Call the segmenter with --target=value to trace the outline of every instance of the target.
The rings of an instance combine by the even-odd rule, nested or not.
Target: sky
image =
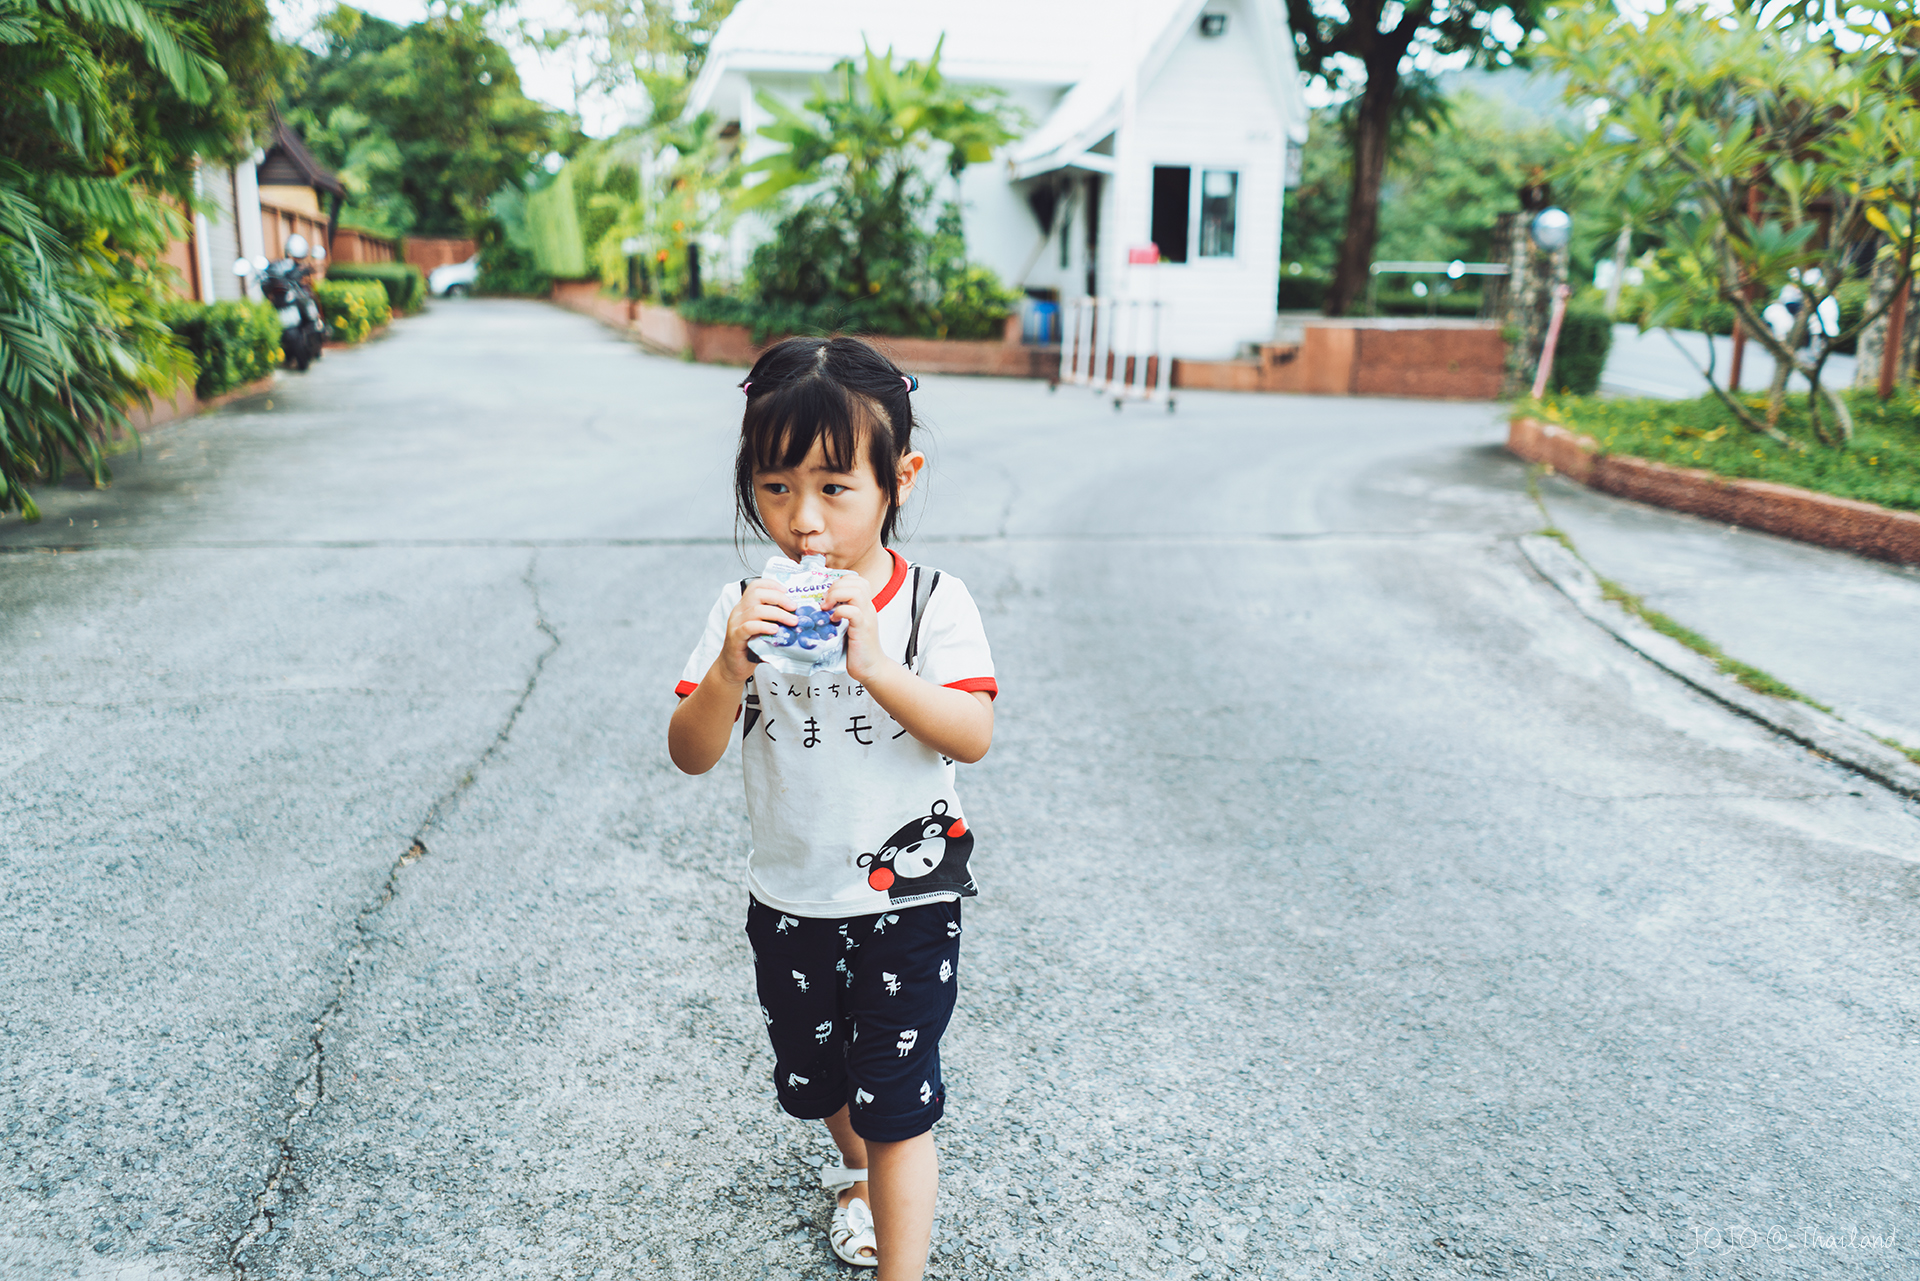
[[[645,97],[635,88],[614,96],[596,93],[576,102],[575,81],[585,82],[593,69],[583,53],[573,48],[552,54],[534,50],[515,39],[502,39],[515,61],[526,96],[564,110],[579,109],[585,131],[592,136],[608,136],[643,110]],[[281,38],[293,42],[310,32],[318,18],[333,8],[336,0],[268,0]],[[355,8],[402,25],[419,21],[426,16],[427,0],[351,0]],[[567,26],[572,11],[566,0],[518,0],[518,17],[538,28]]]

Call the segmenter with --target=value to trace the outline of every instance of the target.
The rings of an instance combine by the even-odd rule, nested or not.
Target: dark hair
[[[747,397],[735,472],[737,516],[759,535],[771,538],[757,510],[754,474],[798,467],[819,442],[827,466],[839,472],[854,472],[863,435],[873,474],[888,496],[887,512],[881,527],[882,545],[891,543],[901,510],[895,477],[900,459],[910,452],[914,421],[909,392],[918,383],[873,346],[855,337],[790,337],[764,350],[741,385]]]

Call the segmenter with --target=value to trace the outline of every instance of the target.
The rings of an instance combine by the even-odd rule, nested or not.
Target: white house
[[[862,54],[863,45],[924,61],[944,35],[941,69],[951,82],[997,86],[1033,120],[1033,128],[992,163],[969,166],[959,183],[970,253],[1019,289],[1065,301],[1086,296],[1156,298],[1168,306],[1172,353],[1194,359],[1232,358],[1247,344],[1273,339],[1288,154],[1306,138],[1307,112],[1282,0],[973,0],[957,5],[921,0],[742,0],[717,32],[687,108],[738,123],[745,160],[754,160],[776,146],[756,133],[767,115],[755,102],[756,90],[798,105],[836,61]],[[736,271],[766,226],[741,224],[728,248]],[[1149,243],[1158,246],[1158,264],[1135,262]]]

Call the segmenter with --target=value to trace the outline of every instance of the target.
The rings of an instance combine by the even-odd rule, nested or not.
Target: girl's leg
[[[921,1281],[928,1254],[938,1183],[937,1156],[933,1133],[929,1130],[913,1138],[896,1142],[866,1141],[873,1195],[870,1205],[873,1212],[880,1259],[877,1281]]]
[[[842,1156],[842,1164],[848,1169],[869,1169],[870,1151],[865,1142],[851,1127],[848,1108],[843,1106],[838,1112],[824,1121]],[[871,1210],[874,1206],[868,1180],[861,1180],[839,1194],[838,1204],[843,1207],[855,1199],[863,1200]],[[876,1238],[879,1230],[876,1222]]]

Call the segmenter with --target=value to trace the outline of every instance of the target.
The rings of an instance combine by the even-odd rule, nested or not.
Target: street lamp
[[[1566,248],[1570,242],[1572,233],[1572,218],[1566,211],[1557,207],[1549,207],[1536,214],[1529,226],[1529,233],[1535,244],[1544,252],[1556,253]]]
[[[1536,214],[1529,225],[1529,236],[1541,251],[1557,256],[1566,250],[1572,238],[1572,218],[1566,211],[1557,207],[1549,207]],[[1544,396],[1549,379],[1570,290],[1565,282],[1555,282],[1551,316],[1532,390],[1532,397],[1537,400]]]

